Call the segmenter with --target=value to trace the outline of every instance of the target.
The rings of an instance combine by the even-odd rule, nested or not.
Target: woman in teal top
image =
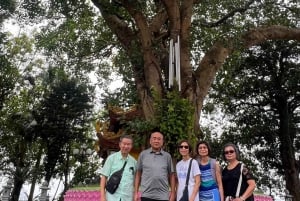
[[[199,190],[199,197],[201,201],[224,201],[223,190],[221,173],[219,164],[215,159],[211,158],[210,157],[211,149],[209,145],[206,141],[201,141],[197,143],[197,159],[201,173],[201,184]]]

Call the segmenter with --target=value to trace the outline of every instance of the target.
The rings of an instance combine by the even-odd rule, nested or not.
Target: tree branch
[[[180,13],[179,6],[177,2],[178,1],[170,0],[162,0],[163,4],[164,2],[165,8],[166,9],[169,19],[169,27],[170,37],[174,39],[179,35],[180,29]]]
[[[130,48],[131,41],[135,39],[136,35],[133,30],[129,27],[127,23],[118,16],[118,14],[112,12],[114,9],[114,5],[113,5],[107,1],[99,0],[92,0],[92,1],[96,7],[100,10],[101,14],[105,20],[112,31],[114,33],[115,33],[120,41],[124,48],[128,50],[129,46]]]
[[[252,0],[250,1],[243,6],[244,7],[237,8],[228,13],[223,17],[217,21],[209,23],[209,22],[200,23],[201,26],[208,27],[216,27],[220,25],[221,24],[225,23],[229,18],[233,17],[236,13],[240,13],[241,14],[247,11],[250,7],[250,5],[254,3],[255,1],[256,0]]]
[[[254,45],[257,45],[268,40],[279,40],[277,39],[286,40],[295,40],[300,42],[300,29],[294,28],[284,27],[286,26],[272,25],[274,26],[262,27],[252,29],[245,33],[242,37],[243,43],[245,48],[248,48]]]
[[[159,9],[159,10],[150,23],[150,27],[151,31],[155,33],[159,33],[161,30],[164,24],[166,24],[168,17],[166,10],[162,9]],[[166,28],[167,30],[167,25]]]
[[[198,102],[202,106],[204,99],[208,92],[215,78],[217,72],[222,66],[226,59],[232,52],[241,48],[245,49],[250,47],[264,42],[268,40],[274,40],[278,39],[285,40],[293,40],[300,41],[300,29],[284,27],[275,25],[276,26],[263,27],[259,27],[255,29],[250,30],[243,35],[240,39],[241,43],[242,43],[241,47],[231,45],[233,39],[227,39],[227,44],[225,47],[225,42],[221,43],[219,42],[215,43],[209,51],[204,56],[195,72],[195,77],[198,83],[200,92]]]

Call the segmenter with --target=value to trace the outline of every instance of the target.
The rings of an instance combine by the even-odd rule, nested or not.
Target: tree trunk
[[[19,199],[20,194],[22,187],[24,183],[24,180],[22,175],[23,175],[22,169],[20,167],[16,167],[16,170],[15,175],[13,179],[14,179],[14,183],[13,187],[14,186],[12,191],[12,195],[10,199],[10,201],[18,201]]]
[[[64,188],[59,198],[59,201],[62,201],[64,198],[65,193],[68,191],[69,187],[69,182],[68,177],[69,179],[70,165],[70,156],[71,150],[71,146],[70,144],[67,148],[66,153],[66,160],[64,172]]]
[[[300,193],[299,188],[300,190],[299,170],[297,166],[297,162],[295,158],[295,151],[293,148],[293,142],[295,139],[291,136],[296,136],[291,133],[291,132],[289,124],[290,124],[289,120],[289,116],[287,102],[286,98],[283,96],[278,98],[278,107],[280,123],[279,133],[280,145],[280,154],[284,171],[285,179],[286,183],[286,187],[289,192],[293,197],[293,201],[300,201]]]
[[[37,179],[37,171],[35,170],[38,170],[40,166],[41,159],[42,149],[40,149],[38,154],[37,156],[37,160],[35,165],[33,174],[31,184],[30,192],[28,197],[28,201],[33,201],[34,192]]]

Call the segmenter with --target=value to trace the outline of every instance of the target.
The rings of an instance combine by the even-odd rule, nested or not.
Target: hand
[[[171,201],[175,201],[176,199],[175,200],[176,196],[175,198],[175,194],[176,193],[172,192],[171,191],[169,200]]]
[[[234,198],[233,201],[244,201],[242,198],[238,197],[236,198]]]
[[[139,201],[140,200],[139,195],[139,193],[134,193],[134,201]]]

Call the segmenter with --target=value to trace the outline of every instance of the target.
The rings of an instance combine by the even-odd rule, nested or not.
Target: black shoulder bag
[[[126,165],[127,161],[126,160],[122,168],[119,170],[113,173],[108,180],[106,184],[106,189],[109,193],[114,194],[117,189],[120,183],[124,169]]]
[[[183,191],[183,194],[179,201],[189,201],[188,185],[190,174],[191,166],[193,159],[190,160],[190,161],[187,175],[185,187]]]

